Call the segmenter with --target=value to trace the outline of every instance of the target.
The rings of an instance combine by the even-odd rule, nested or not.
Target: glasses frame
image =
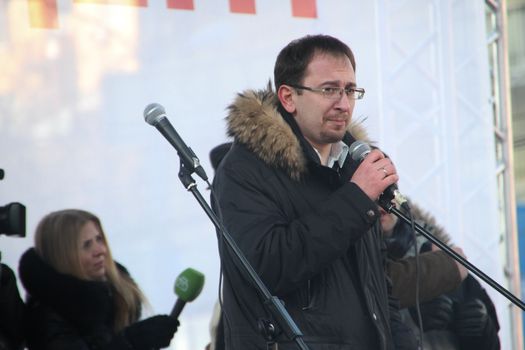
[[[314,88],[306,86],[291,84],[286,84],[295,89],[305,90],[309,91],[323,95],[323,97],[331,99],[340,99],[344,92],[347,97],[353,100],[359,100],[363,98],[365,93],[365,88],[351,87],[346,88],[338,87],[334,87]],[[338,91],[338,95],[329,95],[331,91]],[[354,94],[357,93],[357,95]]]

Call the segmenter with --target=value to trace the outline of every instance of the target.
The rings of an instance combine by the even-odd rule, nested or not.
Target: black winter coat
[[[19,293],[15,276],[13,271],[6,265],[0,263],[0,350],[14,350],[22,348],[23,338],[23,323],[25,312],[25,305],[22,300]]]
[[[302,136],[292,116],[277,111],[275,96],[270,90],[241,94],[230,108],[228,123],[229,134],[235,138],[234,144],[218,168],[214,181],[214,198],[218,204],[216,210],[222,218],[225,226],[272,294],[279,297],[302,332],[310,349],[389,349],[393,347],[389,322],[388,295],[380,244],[382,243],[377,206],[358,186],[349,181],[357,166],[348,156],[342,168],[333,169],[322,166],[314,150]],[[265,339],[256,331],[258,319],[272,320],[256,291],[242,275],[241,270],[220,243],[224,277],[224,314],[226,349],[266,349]],[[280,349],[296,349],[282,333],[278,338]],[[348,133],[343,141],[349,144],[355,139]]]
[[[103,282],[81,280],[71,276],[59,273],[41,259],[32,247],[21,256],[19,268],[19,275],[24,286],[29,295],[27,307],[28,311],[26,328],[27,344],[29,350],[122,350],[130,348],[122,333],[116,334],[112,328],[114,313],[114,303],[111,289],[107,283]]]

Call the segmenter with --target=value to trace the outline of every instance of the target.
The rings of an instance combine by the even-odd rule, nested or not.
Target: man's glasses
[[[365,91],[363,88],[351,87],[346,88],[336,87],[313,88],[305,86],[288,84],[291,87],[298,89],[305,90],[321,94],[323,96],[330,99],[340,99],[344,92],[349,99],[357,100],[363,98]]]

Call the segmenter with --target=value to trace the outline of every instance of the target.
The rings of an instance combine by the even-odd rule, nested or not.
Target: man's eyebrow
[[[329,85],[335,85],[339,86],[340,82],[341,81],[335,80],[331,81],[326,81],[321,84],[322,86]],[[350,82],[345,85],[345,88],[352,88],[357,86],[355,82]]]

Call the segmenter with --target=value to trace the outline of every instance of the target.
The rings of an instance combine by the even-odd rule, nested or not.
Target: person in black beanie
[[[12,270],[6,264],[0,264],[0,350],[15,350],[22,349],[23,341],[23,335],[22,328],[24,316],[25,305],[20,296],[16,282],[16,278]]]
[[[423,348],[435,350],[464,350],[468,349],[485,350],[495,350],[500,349],[500,343],[498,335],[499,325],[496,310],[486,291],[472,275],[468,274],[457,287],[426,300],[422,300],[420,307],[423,331]],[[432,243],[422,236],[418,235],[415,243],[413,237],[411,226],[400,220],[394,215],[381,211],[381,221],[389,258],[395,261],[410,259],[415,254],[413,246],[417,246],[421,257],[427,255],[440,252]],[[434,217],[427,213],[414,203],[410,203],[411,211],[414,220],[429,232],[446,244],[450,246],[450,238],[443,228],[438,225]],[[431,285],[435,286],[437,282],[437,276],[441,270],[446,269],[445,264],[439,264],[429,267],[427,273],[422,272],[420,287],[424,289]],[[418,317],[416,308],[412,306],[404,310],[405,321],[413,328],[415,334],[419,334],[417,326]],[[394,289],[414,290],[410,279],[406,279],[397,287],[396,282],[403,280],[398,276],[392,276]],[[406,292],[397,292],[403,295],[399,299],[408,299]]]
[[[166,315],[158,315],[139,321],[145,297],[124,267],[113,260],[108,243],[99,219],[95,215],[83,210],[69,209],[51,213],[44,217],[37,227],[35,238],[35,247],[26,251],[20,259],[19,273],[22,283],[28,294],[27,309],[27,317],[25,329],[28,350],[60,350],[64,349],[87,350],[144,350],[167,347],[178,327],[179,321]]]

